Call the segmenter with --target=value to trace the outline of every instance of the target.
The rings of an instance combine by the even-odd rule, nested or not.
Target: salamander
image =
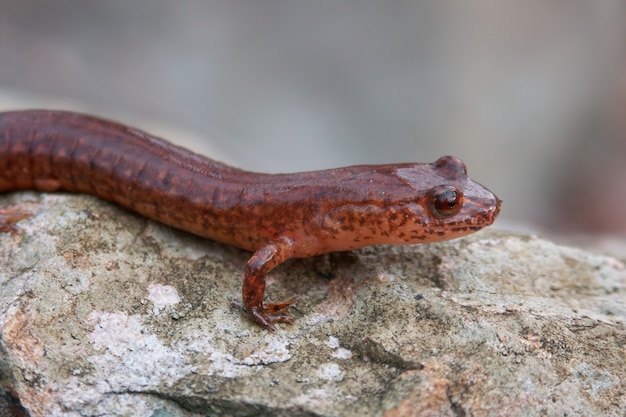
[[[500,210],[501,201],[486,188],[468,178],[465,165],[456,157],[444,156],[432,163],[409,163],[378,165],[362,165],[300,173],[270,174],[251,172],[235,168],[174,145],[135,128],[89,115],[63,111],[25,110],[0,113],[0,192],[35,190],[46,192],[62,191],[91,194],[164,224],[253,252],[246,266],[243,279],[242,296],[245,309],[254,322],[272,331],[276,331],[275,322],[294,322],[288,310],[290,302],[264,304],[266,274],[288,259],[308,257],[336,251],[346,251],[376,244],[404,245],[447,240],[469,234],[493,223]],[[0,214],[0,231],[13,230],[12,223],[27,215],[6,207]]]

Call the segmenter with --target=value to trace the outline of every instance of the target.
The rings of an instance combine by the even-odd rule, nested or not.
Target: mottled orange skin
[[[463,163],[454,157],[443,157],[434,163],[422,164],[367,165],[292,174],[261,174],[240,170],[180,148],[133,128],[87,115],[67,112],[34,110],[0,113],[0,192],[19,190],[64,191],[92,194],[170,226],[254,252],[247,265],[242,290],[245,308],[255,322],[275,331],[274,322],[294,320],[285,310],[290,303],[263,304],[266,274],[288,258],[312,256],[334,251],[344,251],[375,244],[413,244],[451,239],[471,233],[491,224],[500,211],[500,201],[490,191],[468,178]],[[9,222],[19,220],[14,214],[3,222],[6,229]],[[440,199],[442,190],[449,193]]]

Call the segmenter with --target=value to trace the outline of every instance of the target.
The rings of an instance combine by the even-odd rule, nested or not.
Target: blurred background
[[[90,112],[128,123],[238,167],[267,172],[299,171],[366,163],[429,162],[447,153],[464,159],[471,177],[487,186],[505,202],[498,225],[529,227],[554,233],[626,235],[626,2],[614,0],[529,1],[463,0],[415,1],[325,0],[313,2],[296,1],[190,0],[94,0],[0,0],[0,110],[34,107],[66,108]]]

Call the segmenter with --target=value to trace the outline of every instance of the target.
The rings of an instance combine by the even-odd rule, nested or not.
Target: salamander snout
[[[502,200],[501,200],[497,197],[494,196],[496,201],[494,205],[492,206],[488,212],[490,222],[492,223],[498,215],[501,209]]]
[[[461,216],[466,223],[471,225],[475,230],[491,225],[495,220],[499,214],[501,209],[501,200],[496,196],[478,184],[474,183],[476,186],[481,188],[480,193],[472,193],[466,196],[466,211],[465,216]]]

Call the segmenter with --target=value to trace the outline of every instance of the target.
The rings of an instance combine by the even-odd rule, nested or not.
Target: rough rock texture
[[[253,324],[243,312],[240,297],[241,275],[249,253],[195,237],[149,221],[92,197],[22,193],[0,197],[0,207],[22,202],[34,216],[19,223],[19,234],[0,233],[0,382],[2,415],[61,416],[199,416],[527,416],[623,416],[626,409],[626,270],[623,261],[557,245],[537,238],[488,230],[457,241],[408,247],[380,247],[289,262],[272,272],[267,299],[295,301],[297,322],[272,334]]]

